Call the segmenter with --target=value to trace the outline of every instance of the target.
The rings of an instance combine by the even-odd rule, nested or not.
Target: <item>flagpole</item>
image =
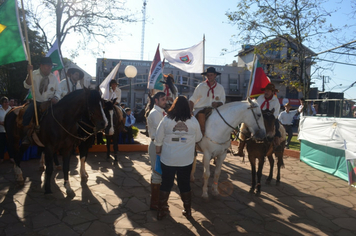
[[[248,98],[250,94],[248,93],[250,93],[250,89],[252,81],[253,74],[255,66],[255,62],[257,58],[256,54],[254,54],[253,62],[252,66],[253,64],[250,77],[247,91],[246,95],[246,99]]]
[[[203,65],[202,72],[204,72],[205,58],[205,34],[203,34]],[[204,81],[204,77],[202,77],[203,79]]]
[[[21,0],[22,10],[23,21],[25,37],[26,39],[26,48],[28,56],[28,62],[30,67],[32,63],[31,60],[31,56],[29,47],[29,43],[27,29],[26,20],[24,11],[24,7],[23,0]],[[39,126],[37,110],[36,96],[35,93],[34,85],[32,75],[32,69],[31,69],[28,75],[30,79],[31,83],[32,97],[33,97],[35,116],[36,126]],[[16,3],[17,5],[17,2]]]

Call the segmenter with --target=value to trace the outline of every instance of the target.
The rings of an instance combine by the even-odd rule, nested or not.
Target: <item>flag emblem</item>
[[[6,26],[1,24],[0,25],[0,34],[4,29],[5,31]]]
[[[186,56],[179,57],[180,61],[184,62],[182,63],[190,64],[191,62],[190,57],[189,59],[189,55],[184,55]]]

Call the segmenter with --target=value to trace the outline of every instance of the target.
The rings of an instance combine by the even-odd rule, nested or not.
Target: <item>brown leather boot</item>
[[[204,113],[198,113],[197,115],[197,119],[200,125],[201,130],[203,137],[205,133],[205,124],[206,118]]]
[[[184,210],[182,212],[183,215],[188,219],[192,218],[191,211],[191,191],[188,192],[182,193],[181,194],[181,198],[183,202]]]
[[[244,147],[246,143],[245,141],[240,141],[239,144],[238,148],[238,152],[233,153],[234,156],[238,156],[243,157],[245,156],[243,149],[244,151]]]
[[[151,194],[150,209],[153,210],[158,210],[159,200],[160,188],[160,184],[155,184],[151,183]]]
[[[170,193],[170,192],[161,191],[160,189],[159,196],[159,205],[157,215],[157,219],[160,220],[169,213],[168,200]]]

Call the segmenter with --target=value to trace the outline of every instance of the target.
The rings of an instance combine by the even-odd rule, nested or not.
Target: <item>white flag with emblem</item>
[[[183,49],[172,50],[162,49],[162,52],[166,60],[172,65],[188,73],[202,73],[203,71],[203,40],[199,43],[191,47]]]

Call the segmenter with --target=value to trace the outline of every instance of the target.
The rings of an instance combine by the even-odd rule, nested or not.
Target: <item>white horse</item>
[[[252,134],[254,139],[261,140],[265,137],[266,133],[262,114],[259,105],[255,102],[248,98],[247,101],[229,103],[214,109],[212,113],[206,122],[205,134],[201,141],[198,143],[203,153],[204,172],[203,175],[204,181],[202,198],[208,199],[208,180],[210,176],[210,160],[215,157],[217,157],[214,179],[212,187],[212,193],[215,197],[219,194],[218,189],[218,182],[221,170],[222,164],[227,155],[227,151],[231,143],[230,137],[232,130],[242,123],[246,124]],[[194,180],[195,164],[195,160],[194,162],[191,176],[191,180]]]

